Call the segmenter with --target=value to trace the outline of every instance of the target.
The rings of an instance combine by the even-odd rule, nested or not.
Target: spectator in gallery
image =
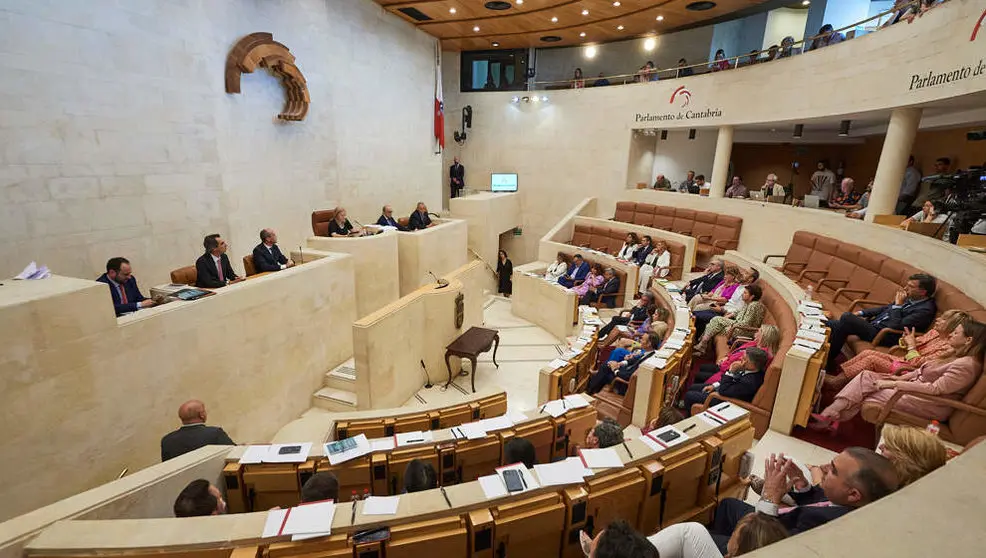
[[[713,62],[710,65],[711,71],[716,72],[730,69],[730,62],[726,59],[725,54],[723,49],[718,49],[715,54]]]
[[[746,60],[745,65],[756,65],[759,61],[759,50],[753,48],[750,52]]]
[[[507,254],[504,250],[499,250],[496,271],[498,282],[498,292],[509,298],[512,293],[512,275],[513,265]]]
[[[862,194],[859,201],[856,205],[843,208],[847,210],[846,217],[856,219],[862,219],[865,215],[869,199],[874,183],[875,178],[871,178],[865,190]]]
[[[835,187],[837,178],[835,174],[830,168],[827,160],[820,160],[817,164],[817,170],[811,175],[810,182],[811,187],[810,194],[819,197],[819,207],[826,207],[829,199]]]
[[[836,32],[831,24],[824,24],[819,30],[818,34],[812,42],[810,50],[815,50],[839,43],[845,40],[845,37],[842,33]]]
[[[780,54],[780,47],[775,44],[769,47],[764,61],[772,61],[778,59]]]
[[[647,61],[644,67],[645,73],[646,81],[658,81],[659,79],[658,72],[653,61]]]
[[[856,191],[855,183],[852,178],[847,177],[842,180],[839,191],[835,193],[829,201],[829,207],[835,209],[845,209],[856,206],[862,197],[862,193]]]
[[[787,36],[783,39],[782,39],[780,51],[776,58],[784,58],[788,57],[793,56],[798,53],[794,50],[795,39],[791,36]]]
[[[725,197],[730,198],[749,198],[749,192],[747,188],[743,183],[740,176],[737,175],[732,177],[732,183],[725,193]]]
[[[680,58],[677,64],[676,77],[678,78],[692,76],[694,72],[693,68],[689,67],[685,67],[688,65],[686,58]]]
[[[706,188],[705,175],[700,174],[695,177],[695,183],[694,187],[689,189],[689,193],[696,194],[700,194],[702,189]]]
[[[670,191],[672,188],[670,181],[662,174],[658,174],[653,185],[653,189],[659,190]]]
[[[922,223],[942,223],[946,220],[947,216],[939,213],[932,202],[930,200],[926,200],[922,205],[922,209],[910,217],[904,220],[899,226],[904,229],[913,222]]]
[[[574,70],[573,80],[572,78],[571,88],[576,89],[581,89],[585,87],[585,81],[581,67]]]
[[[611,85],[610,81],[604,76],[603,72],[600,72],[596,80],[594,81],[593,86],[596,87],[608,86]]]
[[[678,184],[678,191],[682,193],[689,193],[695,186],[695,174],[693,170],[689,170],[686,175],[685,180]]]
[[[558,252],[556,256],[556,261],[549,265],[544,276],[545,280],[552,282],[556,282],[563,276],[564,276],[568,268],[567,258],[566,254],[562,252]]]
[[[108,260],[106,264],[106,272],[96,280],[105,283],[110,287],[111,296],[117,316],[132,312],[159,304],[156,300],[148,299],[140,292],[136,280],[133,276],[129,260],[122,257],[115,257]]]
[[[913,154],[908,158],[908,163],[901,184],[895,210],[895,214],[902,215],[910,214],[911,206],[916,199],[920,188],[921,174],[919,170],[915,167],[915,160]]]
[[[770,196],[775,196],[782,197],[786,195],[784,186],[777,182],[777,175],[773,173],[767,175],[765,183],[762,188],[762,192],[765,197]]]

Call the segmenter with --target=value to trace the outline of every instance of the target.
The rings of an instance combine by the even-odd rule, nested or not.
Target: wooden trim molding
[[[225,70],[225,82],[226,92],[230,94],[241,94],[241,73],[252,73],[258,66],[266,68],[282,81],[286,96],[284,110],[278,115],[279,119],[289,121],[302,121],[306,116],[311,102],[306,80],[300,70],[295,64],[295,58],[286,46],[273,40],[272,33],[258,32],[245,36],[236,43],[228,55]]]

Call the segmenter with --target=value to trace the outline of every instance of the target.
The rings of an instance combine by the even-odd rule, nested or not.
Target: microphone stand
[[[434,386],[430,380],[430,375],[429,375],[423,359],[422,358],[419,362],[426,375],[426,377],[427,381],[423,388],[430,389]]]

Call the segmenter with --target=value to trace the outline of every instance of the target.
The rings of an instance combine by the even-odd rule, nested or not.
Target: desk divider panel
[[[403,478],[404,472],[407,466],[412,460],[417,459],[430,463],[436,472],[440,471],[440,464],[438,450],[437,446],[425,446],[400,449],[395,449],[390,453],[388,470],[389,468],[388,492],[383,493],[383,495],[399,495],[403,491],[404,483]]]
[[[644,496],[640,506],[640,512],[638,524],[640,532],[648,534],[653,533],[660,530],[661,510],[664,499],[664,478],[665,468],[658,460],[650,460],[639,465],[639,468],[645,479],[645,485]]]
[[[660,517],[662,528],[675,523],[686,521],[702,511],[702,506],[698,502],[698,495],[706,479],[707,467],[707,453],[700,443],[686,443],[675,450],[660,456],[658,460],[664,467],[662,499],[662,506]]]
[[[345,421],[340,421],[336,423],[336,434],[335,438],[339,440],[364,434],[369,439],[393,436],[395,432],[394,426],[395,422],[394,418],[373,419]]]
[[[505,393],[501,393],[484,399],[480,401],[480,415],[475,420],[489,418],[506,414],[507,410],[507,398]]]
[[[562,493],[566,508],[564,531],[562,537],[562,558],[585,558],[581,546],[579,532],[585,528],[588,518],[588,493],[583,486],[565,488]]]
[[[473,402],[473,403],[454,406],[444,409],[439,412],[438,423],[437,427],[430,429],[432,430],[449,428],[477,420],[479,419],[480,406],[480,402]]]
[[[495,468],[500,466],[502,458],[501,454],[502,450],[501,440],[495,433],[481,439],[471,440],[463,440],[456,443],[454,453],[456,478],[458,483],[474,481],[479,477],[492,474]]]
[[[467,525],[467,530],[469,534],[469,558],[493,558],[493,542],[494,520],[491,511],[487,508],[471,511],[466,515]]]
[[[336,465],[330,465],[328,459],[322,458],[317,463],[316,472],[331,472],[336,476],[339,484],[338,502],[351,502],[353,491],[361,497],[367,489],[373,492],[371,470],[371,456],[367,455]]]
[[[315,460],[309,460],[300,464],[253,464],[243,466],[242,476],[246,502],[249,510],[256,511],[266,510],[275,507],[292,507],[300,504],[300,489],[304,481],[314,473],[315,467]]]
[[[244,487],[242,473],[243,467],[237,462],[232,462],[225,465],[222,472],[223,483],[226,493],[227,509],[228,513],[243,513],[248,511],[247,493]]]
[[[349,545],[348,534],[337,534],[314,541],[274,543],[269,545],[261,558],[339,558],[353,555],[353,549]]]
[[[493,554],[498,556],[541,558],[558,556],[561,549],[561,533],[564,527],[566,507],[559,492],[552,492],[494,507],[491,511],[494,521]]]
[[[587,478],[585,484],[589,490],[587,527],[593,537],[614,519],[625,519],[633,528],[638,528],[640,505],[644,498],[645,480],[642,471],[636,467],[617,470],[612,473],[605,473]]]
[[[382,543],[385,551],[379,556],[389,558],[421,558],[431,556],[449,557],[468,556],[469,538],[465,523],[460,515],[395,526],[390,528],[390,539]]]
[[[746,486],[740,485],[738,475],[743,456],[753,445],[755,429],[748,423],[744,422],[726,426],[715,436],[708,439],[718,441],[721,449],[721,464],[719,465],[721,478],[718,482],[719,486],[716,502],[744,491]],[[716,487],[707,485],[706,489],[714,489]]]
[[[395,418],[394,429],[394,433],[403,433],[419,431],[425,431],[432,430],[432,417],[430,413],[422,413],[418,414]],[[434,416],[435,422],[439,421],[437,412]]]
[[[570,411],[565,414],[553,419],[555,429],[554,444],[552,448],[552,460],[560,459],[568,456],[574,446],[583,444],[589,431],[594,427],[597,421],[596,409],[590,406]],[[549,463],[544,461],[538,461],[542,463]]]
[[[505,444],[511,437],[522,437],[529,441],[535,447],[535,451],[538,463],[550,463],[553,450],[555,429],[549,415],[544,415],[544,418],[531,422],[517,426],[513,430],[505,431],[500,433],[501,444]],[[503,465],[510,465],[504,462]]]

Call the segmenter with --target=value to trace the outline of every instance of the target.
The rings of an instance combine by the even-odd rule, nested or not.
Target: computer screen
[[[515,173],[491,173],[491,191],[496,192],[516,192],[518,189],[518,175]]]

